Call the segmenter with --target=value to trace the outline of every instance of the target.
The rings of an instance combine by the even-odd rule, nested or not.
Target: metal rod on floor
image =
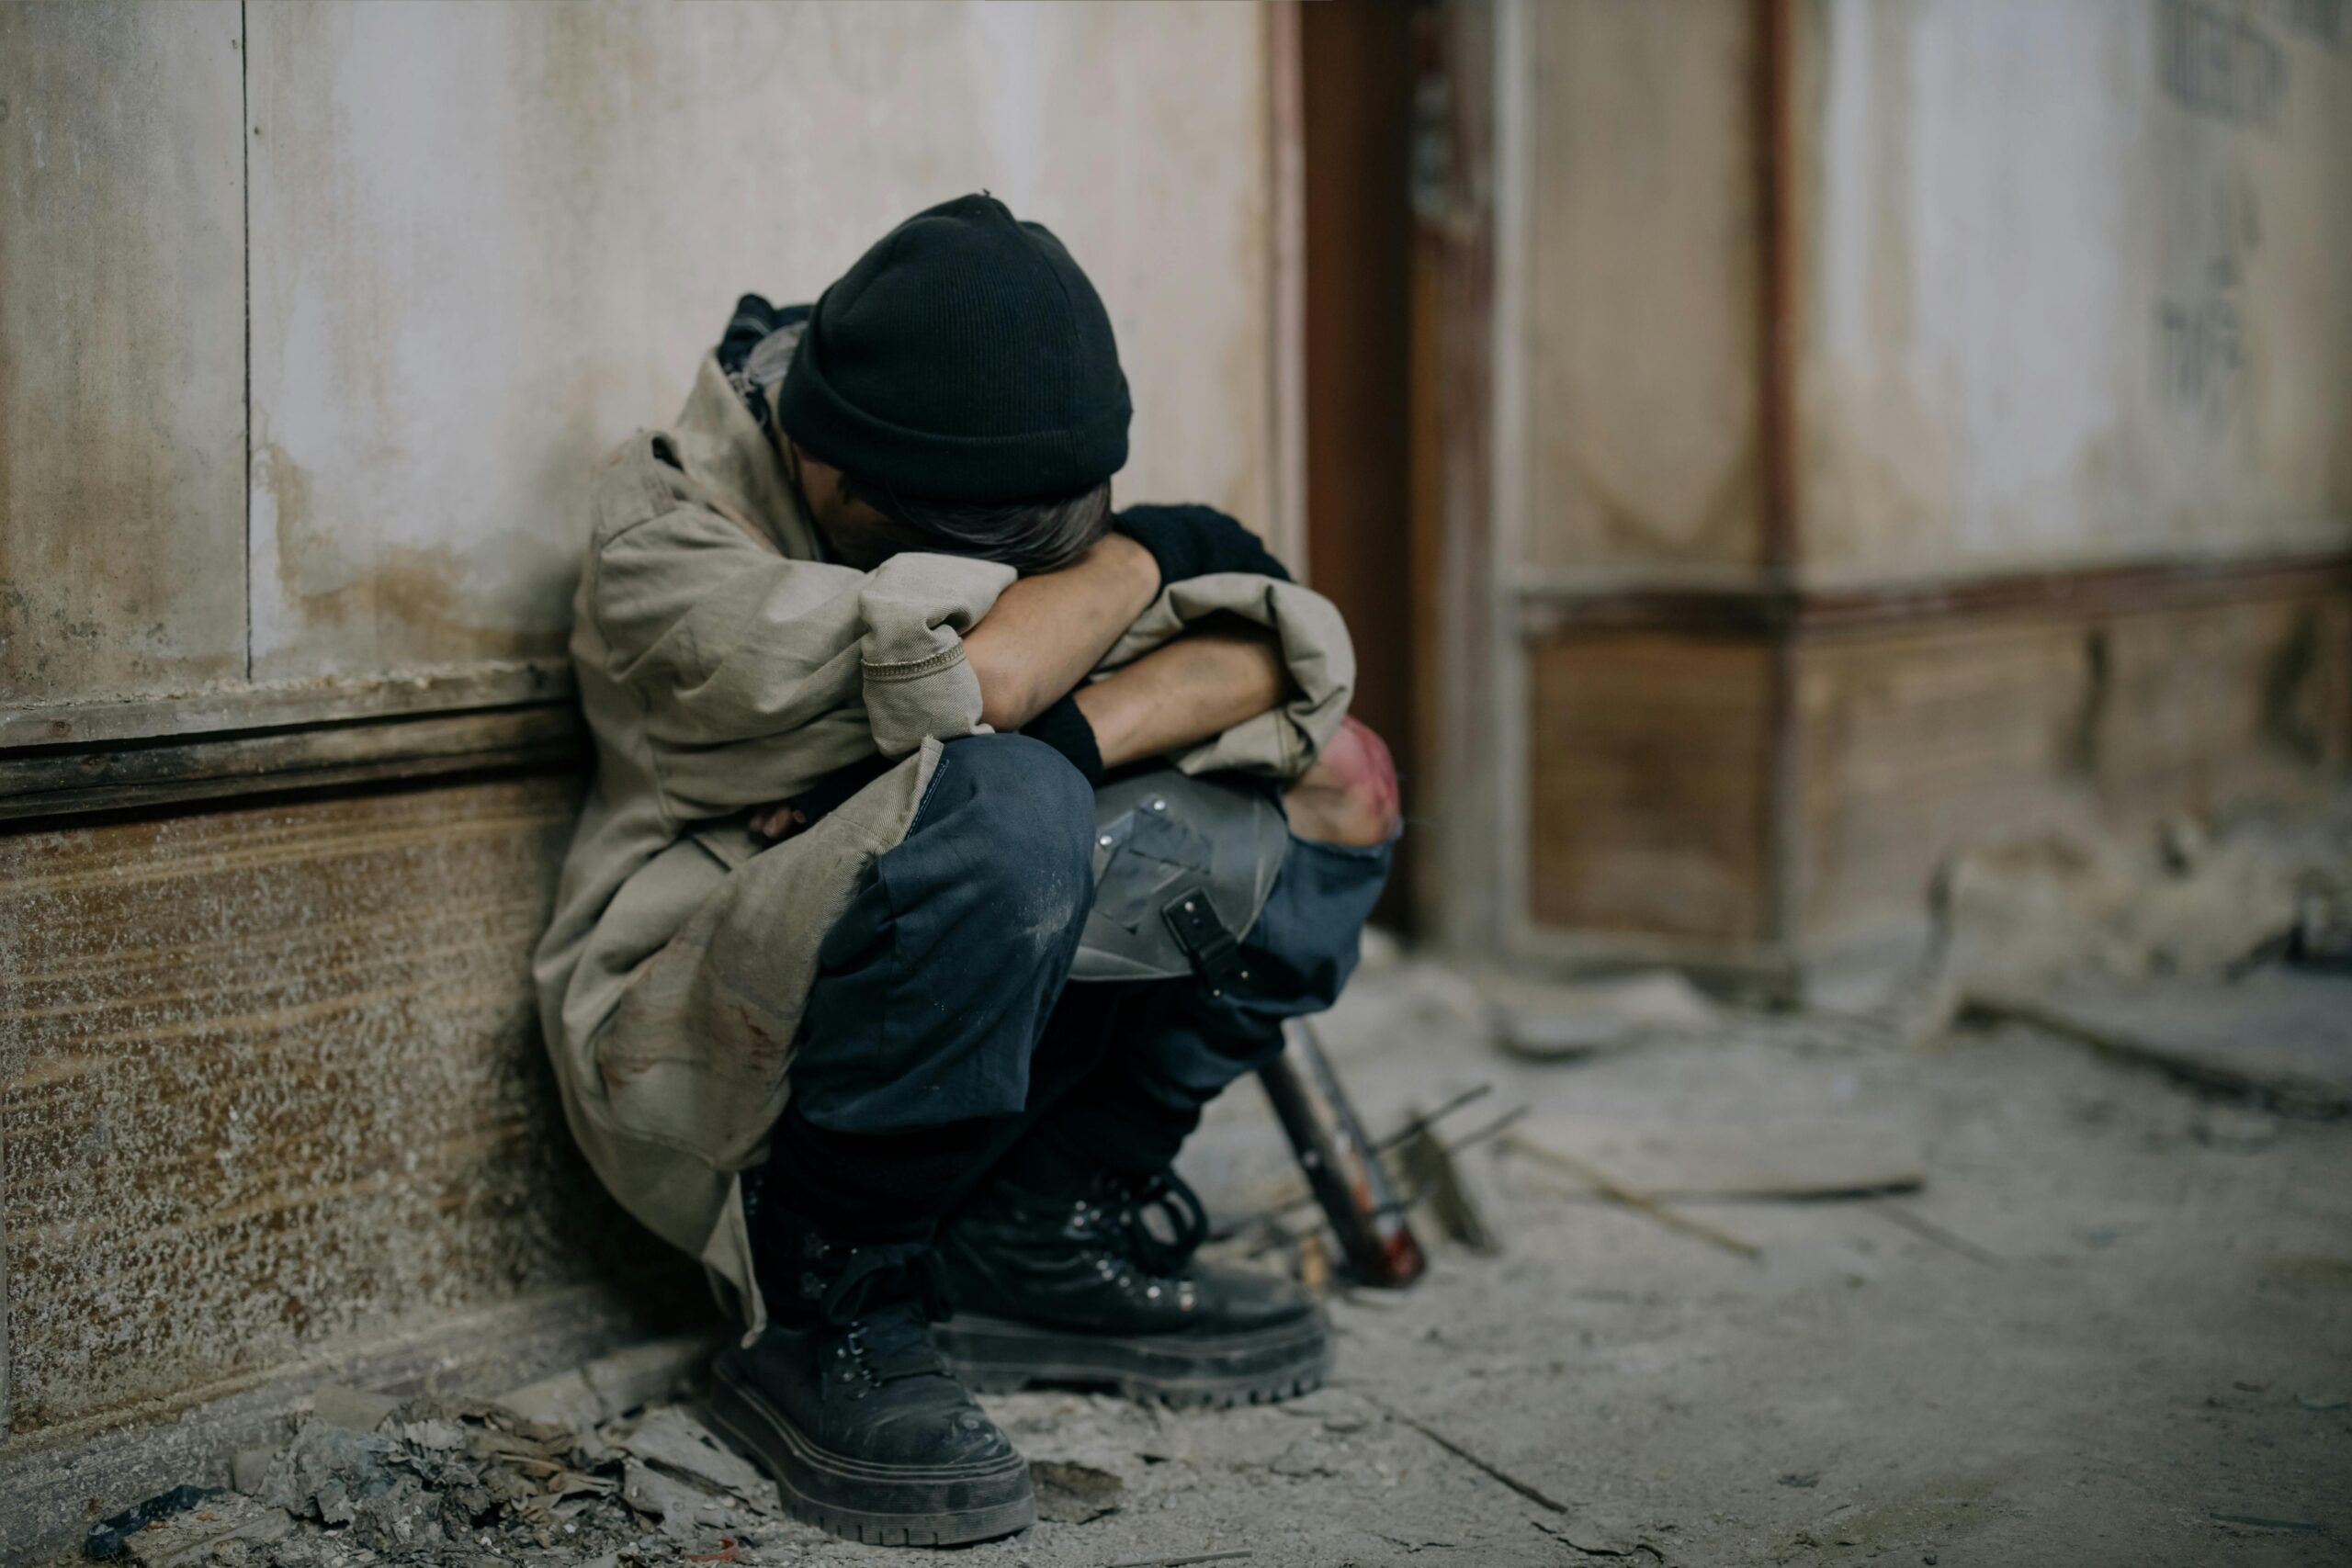
[[[1664,1225],[1753,1261],[1761,1259],[1761,1249],[1752,1243],[1687,1214],[1634,1189],[1628,1188],[1589,1163],[1528,1139],[1516,1132],[1502,1138],[1501,1145],[1581,1180],[1604,1198],[1639,1213]]]
[[[1302,1019],[1286,1025],[1286,1052],[1259,1071],[1260,1079],[1313,1190],[1339,1239],[1351,1270],[1363,1283],[1392,1288],[1408,1284],[1426,1269],[1426,1257],[1412,1232],[1386,1169],[1363,1127],[1313,1030]]]

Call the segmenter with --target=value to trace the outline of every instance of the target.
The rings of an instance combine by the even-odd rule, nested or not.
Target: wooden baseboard
[[[352,785],[416,783],[456,776],[513,771],[562,772],[584,767],[590,750],[577,707],[565,701],[456,714],[424,713],[313,723],[282,728],[25,750],[0,754],[0,822],[55,820],[87,814]]]
[[[2330,584],[2352,590],[2352,551],[2334,549],[2240,559],[2194,558],[1860,585],[1791,586],[1764,579],[1686,585],[1584,584],[1557,579],[1527,581],[1517,591],[1522,633],[1532,640],[1568,631],[1641,630],[1731,637],[1787,636],[1808,640],[1946,621],[1981,622],[1994,617],[2144,614],[2209,604],[2302,593]]]
[[[575,769],[588,758],[588,742],[568,663],[560,660],[366,680],[335,680],[210,689],[177,695],[107,703],[34,705],[0,709],[0,822],[22,823],[236,797],[374,784],[413,783],[492,772]]]
[[[575,690],[569,660],[554,659],[390,675],[214,686],[175,694],[101,702],[35,703],[0,708],[0,756],[29,748],[182,739],[410,716],[445,715],[565,701]]]
[[[2280,560],[2154,564],[1836,593],[1533,592],[1526,596],[1529,685],[1528,948],[1653,940],[1696,946],[1730,963],[1766,950],[1802,963],[1810,951],[1916,913],[1938,863],[1972,839],[2024,829],[2114,824],[2324,787],[2352,759],[2352,557],[2330,554]]]
[[[576,1291],[615,1291],[652,1309],[703,1291],[690,1261],[653,1241],[605,1194],[571,1143],[541,1035],[528,968],[577,808],[576,780],[537,776],[28,829],[0,837],[0,1224],[9,1275],[10,1455],[166,1416],[190,1401],[354,1354],[392,1332],[424,1334]]]

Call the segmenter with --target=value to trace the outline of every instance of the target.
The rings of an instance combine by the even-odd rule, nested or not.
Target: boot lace
[[[1170,1278],[1179,1273],[1208,1235],[1206,1209],[1194,1190],[1170,1169],[1144,1179],[1118,1179],[1114,1184],[1119,1197],[1114,1224],[1121,1250],[1151,1275]],[[1164,1237],[1150,1224],[1149,1216],[1156,1213],[1163,1219],[1170,1234]]]
[[[857,1247],[850,1252],[818,1303],[822,1321],[842,1330],[834,1359],[854,1365],[867,1384],[876,1385],[914,1377],[946,1374],[949,1369],[930,1337],[930,1325],[951,1316],[943,1267],[930,1247],[892,1245]]]

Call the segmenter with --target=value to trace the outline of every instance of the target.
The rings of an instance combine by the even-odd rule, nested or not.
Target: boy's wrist
[[[1140,504],[1115,514],[1111,525],[1114,533],[1132,539],[1149,552],[1157,565],[1163,585],[1196,577],[1230,572],[1254,573],[1287,581],[1290,574],[1266,549],[1261,540],[1233,517],[1207,506]]]
[[[1046,706],[1021,732],[1053,748],[1075,766],[1091,787],[1101,787],[1106,767],[1093,728],[1072,694],[1068,694]]]

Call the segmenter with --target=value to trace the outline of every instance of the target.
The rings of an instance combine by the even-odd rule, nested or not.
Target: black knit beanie
[[[1107,312],[1084,275],[1056,238],[1039,224],[1017,221],[1001,201],[981,194],[960,197],[915,215],[883,238],[820,298],[777,395],[776,412],[782,431],[814,457],[856,478],[876,481],[900,495],[933,502],[1004,503],[1066,496],[1093,488],[1125,465],[1131,407]]]

